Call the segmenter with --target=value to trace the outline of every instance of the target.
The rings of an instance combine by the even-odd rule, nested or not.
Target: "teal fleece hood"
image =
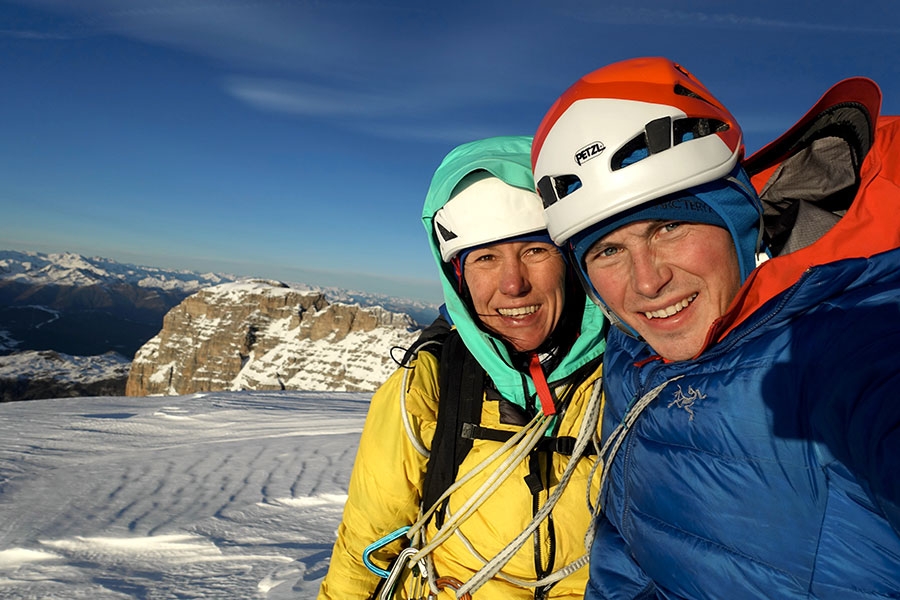
[[[422,218],[434,259],[437,264],[447,311],[467,347],[491,378],[498,391],[507,399],[527,410],[540,407],[534,384],[528,375],[515,369],[505,345],[497,338],[479,327],[458,292],[456,281],[449,266],[442,261],[433,222],[435,214],[447,203],[454,189],[464,177],[475,171],[484,170],[510,185],[533,191],[534,183],[531,167],[531,136],[507,136],[484,139],[460,145],[447,155],[435,172],[424,203]],[[601,355],[605,349],[603,314],[594,303],[586,298],[579,336],[571,349],[551,373],[545,374],[551,387],[567,378],[580,368]]]

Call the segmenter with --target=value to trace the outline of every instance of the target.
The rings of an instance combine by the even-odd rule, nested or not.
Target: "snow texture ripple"
[[[0,599],[59,598],[113,599],[226,598],[294,599],[314,597],[327,567],[370,394],[341,392],[219,392],[172,397],[106,397],[31,401],[0,404]]]

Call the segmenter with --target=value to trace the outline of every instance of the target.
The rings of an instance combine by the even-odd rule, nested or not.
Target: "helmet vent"
[[[673,124],[673,136],[674,144],[676,145],[689,140],[702,138],[729,129],[729,125],[721,120],[705,118],[686,118],[677,120]]]
[[[573,174],[552,177],[550,176],[544,176],[537,182],[538,193],[541,198],[544,208],[547,208],[559,200],[564,198],[582,186],[582,182],[578,176]]]
[[[651,121],[644,126],[644,132],[623,145],[613,156],[609,166],[613,171],[617,171],[635,163],[643,160],[652,154],[656,154],[672,147],[672,117],[662,117]]]
[[[659,153],[684,142],[705,137],[729,129],[729,125],[721,120],[705,118],[688,118],[672,121],[670,117],[664,117],[647,123],[644,133],[637,136],[622,146],[612,157],[610,167],[613,172],[638,162],[653,154]]]
[[[645,136],[642,134],[637,136],[622,146],[613,156],[611,160],[610,167],[612,171],[616,171],[647,158],[650,154]]]
[[[704,97],[689,89],[680,84],[676,84],[674,87],[674,93],[677,95],[685,96],[697,99],[714,106],[711,102]]]
[[[662,117],[649,122],[645,126],[643,134],[637,136],[622,146],[613,156],[611,160],[611,169],[615,171],[640,161],[649,156],[667,150],[673,146],[672,134],[674,129],[671,117]]]
[[[458,236],[438,222],[435,222],[437,228],[439,233],[444,241],[449,241],[454,239]]]

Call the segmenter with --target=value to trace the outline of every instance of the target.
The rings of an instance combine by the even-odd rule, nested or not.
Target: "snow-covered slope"
[[[101,397],[0,404],[0,599],[42,598],[108,600],[135,599],[313,599],[328,563],[369,398],[364,393],[224,392],[189,396],[146,398]]]
[[[131,362],[120,355],[112,353],[94,356],[73,356],[52,351],[28,351],[0,356],[0,402],[38,399],[50,397],[73,397],[123,394]]]

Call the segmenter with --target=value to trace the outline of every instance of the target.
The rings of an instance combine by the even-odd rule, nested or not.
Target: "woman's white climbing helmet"
[[[448,263],[462,251],[538,232],[544,232],[546,226],[542,212],[543,207],[539,196],[532,191],[510,185],[485,170],[478,170],[464,177],[454,189],[449,200],[434,216],[434,226],[442,260]]]

